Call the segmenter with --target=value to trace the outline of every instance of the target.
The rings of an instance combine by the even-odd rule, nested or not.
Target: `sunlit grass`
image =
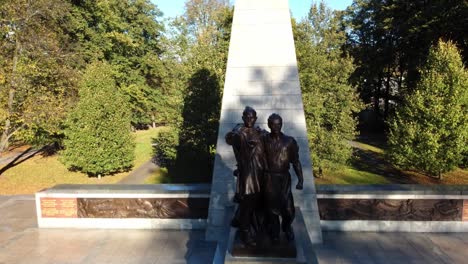
[[[384,150],[381,148],[364,143],[356,141],[353,141],[351,145],[354,147],[364,150],[370,151],[381,154],[384,154]]]
[[[324,170],[322,178],[315,178],[315,183],[318,184],[390,184],[391,182],[387,179],[384,176],[364,171],[357,170],[350,167],[346,167],[341,169],[335,170]]]
[[[153,152],[152,145],[152,140],[157,134],[161,129],[164,129],[164,127],[157,127],[159,128],[145,130],[141,130],[134,133],[135,137],[135,141],[136,145],[135,150],[135,157],[134,166],[137,167],[141,165],[150,159],[151,159]]]
[[[51,187],[57,184],[110,184],[118,182],[131,172],[125,172],[103,177],[99,180],[97,177],[89,177],[83,173],[69,171],[58,159],[58,155],[46,157],[38,155],[27,160],[22,163],[7,170],[0,177],[0,195],[17,194],[31,194],[43,189]],[[133,169],[141,165],[152,157],[152,152],[151,139],[156,135],[159,128],[139,131],[134,133],[136,145],[135,150],[135,159]]]
[[[165,168],[161,168],[151,174],[149,177],[145,179],[144,184],[155,184],[166,183],[170,183],[170,179],[169,177],[168,170]]]

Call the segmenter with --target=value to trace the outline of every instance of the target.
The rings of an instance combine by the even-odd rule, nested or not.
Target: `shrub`
[[[110,174],[131,168],[134,158],[135,143],[131,134],[131,112],[125,97],[119,92],[112,77],[112,68],[107,64],[98,62],[92,64],[86,69],[79,87],[79,101],[68,117],[66,124],[64,145],[65,149],[61,154],[61,160],[68,168],[78,170],[91,175],[103,175]]]

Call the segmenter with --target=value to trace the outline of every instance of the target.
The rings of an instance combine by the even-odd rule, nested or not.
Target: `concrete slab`
[[[224,259],[215,260],[216,243],[205,241],[205,231],[136,230],[58,229],[38,229],[35,225],[36,220],[34,209],[30,213],[27,209],[10,212],[15,205],[34,208],[34,201],[32,196],[23,204],[24,198],[12,196],[0,196],[2,202],[12,205],[12,207],[0,207],[0,220],[12,227],[6,229],[4,224],[0,223],[0,264],[12,263],[27,264],[33,263],[46,264],[82,264],[103,263],[124,264],[137,263],[150,264],[185,263],[194,264],[223,263]],[[465,263],[468,258],[468,235],[458,233],[386,233],[364,232],[323,232],[323,244],[312,246],[320,263]],[[15,222],[15,219],[28,220],[23,223]],[[218,232],[223,233],[221,227]]]

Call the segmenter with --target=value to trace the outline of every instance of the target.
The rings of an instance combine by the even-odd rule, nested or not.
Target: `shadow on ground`
[[[359,170],[364,171],[383,176],[392,183],[405,184],[418,183],[409,177],[387,160],[384,153],[380,153],[369,149],[362,148],[357,144],[351,144],[353,147],[353,158],[351,161],[351,166]],[[366,144],[376,148],[384,150],[386,147],[386,140],[384,135],[380,134],[366,134],[368,135],[359,136],[356,140],[356,142]]]
[[[0,170],[0,176],[5,172],[11,168],[12,168],[22,163],[38,154],[43,153],[47,153],[46,148],[46,147],[39,149],[34,149],[30,147],[25,150],[11,157],[2,160],[0,164],[1,167],[4,163],[5,164]]]

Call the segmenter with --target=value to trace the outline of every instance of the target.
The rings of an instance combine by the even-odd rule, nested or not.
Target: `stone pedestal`
[[[240,239],[240,235],[238,230],[231,233],[234,233],[234,239],[231,241],[232,245],[230,249],[230,252],[233,257],[260,257],[273,258],[292,259],[296,259],[297,251],[295,241],[289,241],[284,237],[284,233],[281,232],[281,235],[279,241],[274,242],[265,234],[260,234],[257,239],[255,247],[245,246]]]
[[[205,229],[206,223],[210,186],[206,184],[170,184],[148,185],[121,185],[113,184],[91,185],[63,184],[36,193],[36,207],[38,228],[93,228],[116,229]]]
[[[232,148],[225,143],[224,135],[241,121],[242,112],[245,106],[251,106],[256,110],[258,119],[256,124],[267,130],[267,118],[272,113],[277,113],[283,117],[283,133],[295,137],[300,147],[300,157],[303,168],[304,178],[304,191],[293,190],[295,205],[301,208],[308,236],[313,243],[321,243],[322,239],[313,175],[307,136],[306,124],[303,106],[289,9],[287,0],[236,0],[223,97],[213,176],[206,236],[207,240],[215,240],[220,241],[224,239],[224,221],[226,214],[226,206],[232,206],[232,199],[234,194],[235,180],[232,174],[236,164]],[[292,187],[296,185],[297,179],[292,171]]]
[[[240,240],[237,230],[233,228],[230,233],[229,244],[224,263],[237,263],[235,264],[244,263],[286,263],[286,264],[306,263],[303,252],[302,244],[296,240],[288,242],[285,237],[281,237],[279,243],[272,243],[268,238],[264,237],[260,238],[256,247],[245,247]]]

